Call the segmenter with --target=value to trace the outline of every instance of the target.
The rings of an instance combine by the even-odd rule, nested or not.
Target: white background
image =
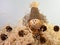
[[[9,23],[13,25],[17,24],[20,19],[25,15],[28,13],[30,13],[30,6],[31,2],[35,1],[34,0],[0,0],[0,27],[8,23]],[[49,22],[50,23],[58,25],[60,25],[60,0],[36,0],[38,3],[39,1],[39,7],[38,7],[41,13],[43,13],[47,18],[47,19]]]

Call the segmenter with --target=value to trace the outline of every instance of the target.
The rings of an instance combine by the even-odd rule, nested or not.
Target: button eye
[[[8,26],[6,26],[6,31],[8,32],[12,31],[12,27]]]
[[[18,32],[18,34],[20,37],[24,37],[25,34],[23,30],[22,30]]]
[[[59,26],[55,25],[57,26],[54,26],[54,31],[57,31],[55,32],[59,31]]]
[[[43,24],[40,28],[40,30],[44,32],[45,31],[47,30],[47,27],[44,25]]]
[[[0,37],[2,41],[3,39],[3,41],[7,39],[8,38],[6,34],[1,34]]]
[[[40,37],[40,41],[42,44],[46,42],[46,39],[44,37]]]

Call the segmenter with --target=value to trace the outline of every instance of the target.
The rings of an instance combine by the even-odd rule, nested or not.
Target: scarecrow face
[[[29,26],[30,28],[39,29],[42,24],[42,23],[43,22],[38,19],[33,19],[29,21]]]

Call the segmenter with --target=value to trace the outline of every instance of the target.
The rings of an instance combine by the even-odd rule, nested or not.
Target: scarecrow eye
[[[47,27],[44,25],[43,24],[40,28],[40,30],[44,32],[45,31],[47,30]]]
[[[54,31],[57,31],[55,32],[59,31],[59,26],[55,25],[57,26],[54,26]]]

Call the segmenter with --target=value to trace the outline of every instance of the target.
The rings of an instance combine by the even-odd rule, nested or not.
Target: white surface
[[[17,24],[18,20],[28,13],[29,13],[30,9],[30,7],[29,7],[31,2],[35,0],[0,0],[0,27],[5,24],[8,23],[13,24]],[[39,3],[39,8],[40,12],[44,14],[47,18],[49,22],[55,24],[60,25],[60,0],[37,0]]]

